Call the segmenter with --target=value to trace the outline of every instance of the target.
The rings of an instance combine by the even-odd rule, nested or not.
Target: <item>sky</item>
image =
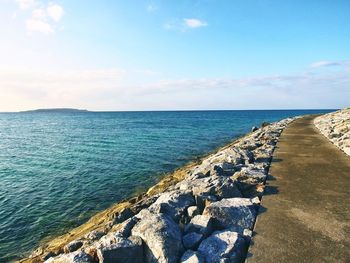
[[[350,0],[344,0],[194,0],[123,0],[110,1],[74,0],[0,0],[0,111],[15,111],[42,108],[70,107],[100,111],[127,110],[282,109],[341,108],[350,107]]]

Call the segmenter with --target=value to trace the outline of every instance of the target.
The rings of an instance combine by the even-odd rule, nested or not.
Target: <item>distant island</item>
[[[71,113],[78,112],[89,112],[88,110],[84,109],[65,108],[64,108],[49,108],[45,109],[39,109],[23,111],[19,111],[22,113],[32,113],[39,112],[37,113],[47,112],[51,112],[55,113],[60,112],[68,113],[73,112]]]

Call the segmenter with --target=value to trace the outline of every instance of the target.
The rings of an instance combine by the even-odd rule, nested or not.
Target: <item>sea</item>
[[[274,122],[284,118],[307,114],[325,113],[333,110],[235,110],[233,111],[175,111],[121,112],[40,112],[0,113],[0,262],[10,262],[27,255],[45,238],[55,237],[85,222],[93,215],[117,202],[146,190],[166,174],[173,171],[177,168],[226,144],[250,131],[252,126],[260,126],[262,122]]]

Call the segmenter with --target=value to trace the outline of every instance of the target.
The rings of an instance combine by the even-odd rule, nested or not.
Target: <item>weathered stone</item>
[[[190,218],[191,218],[199,214],[199,210],[197,206],[191,206],[187,208],[187,213]]]
[[[85,236],[86,239],[92,240],[96,240],[100,239],[104,234],[105,236],[105,232],[102,230],[94,230],[92,231]]]
[[[157,195],[149,196],[145,196],[143,195],[138,198],[136,203],[131,207],[132,212],[135,214],[136,214],[142,210],[143,209],[147,208],[151,205],[158,199],[159,195],[160,194],[155,194]]]
[[[191,232],[183,236],[183,244],[186,249],[194,249],[198,246],[201,241],[203,237],[203,235],[195,232]]]
[[[237,233],[232,231],[215,231],[211,236],[204,240],[203,240],[198,249],[198,250],[204,257],[206,262],[215,263],[226,262],[230,262],[235,263],[242,262],[246,245],[245,239]]]
[[[138,220],[135,216],[126,220],[122,223],[118,225],[113,226],[112,230],[114,230],[116,235],[122,236],[125,237],[129,237],[131,233],[131,230],[135,225],[138,221]]]
[[[187,191],[183,191],[175,190],[176,191],[166,192],[160,195],[156,202],[152,204],[149,208],[150,211],[154,211],[156,213],[163,213],[169,215],[174,221],[178,222],[185,213],[188,207],[193,206],[195,203],[194,197],[192,196],[191,192]]]
[[[65,253],[69,253],[75,251],[81,247],[82,247],[83,243],[83,241],[81,240],[74,240],[69,243],[64,247],[64,251]]]
[[[252,202],[252,199],[246,198],[232,198],[228,199],[223,199],[220,201],[211,204],[204,209],[203,215],[207,215],[213,218],[215,227],[221,229],[226,229],[232,227],[239,227],[243,229],[247,228],[252,229],[254,224],[257,212],[256,209],[257,209],[256,204]]]
[[[125,208],[123,209],[119,212],[118,212],[113,215],[113,221],[114,225],[116,223],[120,223],[133,216],[134,214],[134,212],[129,208]]]
[[[196,232],[201,234],[204,236],[208,236],[212,231],[212,223],[213,219],[210,216],[206,215],[198,215],[193,218],[192,218],[190,222],[185,228],[185,233]]]
[[[96,262],[92,256],[88,254],[83,251],[80,252],[76,255],[75,255],[73,259],[73,263],[94,263]]]
[[[196,252],[191,250],[187,250],[183,255],[180,262],[183,263],[204,263],[204,257],[198,252]]]
[[[47,261],[46,259],[45,263],[69,263],[73,262],[74,254],[72,253],[68,253],[70,254],[62,254],[55,257],[50,257]]]
[[[258,130],[258,127],[254,126],[251,128],[251,132],[254,132]]]
[[[233,180],[232,180],[228,177],[219,176],[217,177],[212,177],[206,180],[202,179],[194,180],[191,182],[193,195],[197,196],[203,194],[215,196],[219,198],[241,197],[241,194],[234,182]]]
[[[136,236],[132,236],[128,238],[124,238],[118,237],[116,243],[111,245],[102,247],[98,252],[99,262],[110,263],[122,263],[126,262],[139,263],[143,263],[143,243],[141,238]]]
[[[196,204],[199,210],[199,213],[201,213],[206,206],[213,202],[219,201],[217,200],[219,199],[215,196],[204,193],[205,194],[200,194],[195,196]]]
[[[175,223],[171,217],[165,214],[155,214],[147,210],[143,210],[139,216],[142,218],[134,227],[132,230],[132,235],[139,236],[144,240],[145,244],[145,262],[149,263],[162,262],[170,263],[174,263],[178,261],[184,249],[182,243],[182,237],[181,232],[179,226]]]

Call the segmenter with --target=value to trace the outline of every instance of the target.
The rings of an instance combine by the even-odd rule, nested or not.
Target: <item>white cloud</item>
[[[190,19],[183,19],[184,22],[187,27],[191,28],[195,28],[204,27],[208,25],[207,22],[197,19],[193,18],[188,18]]]
[[[336,61],[317,61],[319,62],[315,62],[310,65],[311,68],[330,67],[331,66],[339,66],[343,63]]]
[[[63,16],[64,15],[64,11],[62,7],[60,5],[56,4],[49,4],[49,6],[47,8],[47,12],[48,16],[52,18],[55,22],[59,22]]]
[[[17,3],[20,9],[26,10],[26,8],[30,12],[30,17],[27,18],[25,22],[27,32],[30,36],[34,32],[39,32],[45,34],[50,34],[54,33],[57,28],[58,27],[54,24],[59,22],[62,18],[64,14],[64,10],[62,6],[52,2],[46,4],[39,0],[15,0]],[[13,19],[17,17],[16,13],[13,14]]]
[[[28,33],[30,34],[33,32],[38,32],[46,34],[50,34],[54,33],[54,30],[50,24],[43,20],[35,18],[31,18],[26,21],[26,28]]]
[[[32,18],[39,19],[45,19],[47,16],[46,11],[43,9],[36,9],[32,11]]]
[[[17,4],[19,5],[20,9],[26,9],[30,8],[34,6],[36,2],[35,0],[16,0]]]
[[[69,71],[57,72],[27,71],[8,71],[0,70],[0,97],[0,111],[19,110],[50,107],[70,107],[85,108],[93,110],[131,110],[192,109],[216,109],[309,108],[339,108],[349,106],[350,88],[350,76],[346,70],[317,73],[301,73],[293,75],[278,75],[241,78],[220,78],[178,79],[162,80],[155,78],[140,81],[145,72],[127,72],[122,69],[110,69]]]

